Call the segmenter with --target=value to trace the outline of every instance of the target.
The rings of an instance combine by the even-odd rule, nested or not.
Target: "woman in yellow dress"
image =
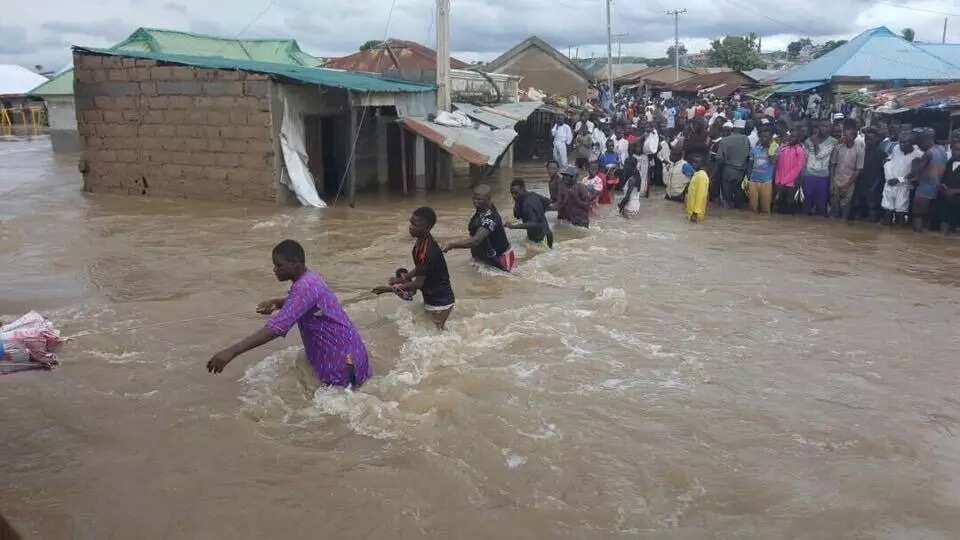
[[[703,161],[699,156],[691,157],[690,162],[696,171],[693,176],[689,184],[686,195],[686,212],[691,222],[704,222],[709,193],[710,178],[703,166]]]

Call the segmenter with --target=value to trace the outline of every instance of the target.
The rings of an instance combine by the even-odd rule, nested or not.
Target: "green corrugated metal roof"
[[[42,96],[64,96],[73,95],[74,71],[71,67],[31,90],[27,95]]]
[[[134,50],[198,56],[215,56],[234,59],[299,65],[315,67],[322,63],[320,59],[304,53],[294,39],[232,39],[178,31],[148,28],[140,28],[125,40],[111,48],[118,50]]]
[[[303,52],[295,40],[283,39],[256,39],[244,40],[225,38],[177,31],[149,28],[139,28],[127,38],[110,48],[114,50],[164,53],[197,56],[213,56],[239,60],[248,60],[313,67],[319,66],[323,60]],[[40,96],[73,95],[73,69],[69,69],[34,89],[28,94]]]
[[[270,75],[300,82],[361,92],[380,92],[384,93],[413,92],[417,93],[434,91],[436,86],[389,79],[372,75],[346,71],[298,66],[277,63],[230,59],[220,57],[187,55],[78,47],[73,49],[103,55],[131,57],[205,68],[246,71]]]

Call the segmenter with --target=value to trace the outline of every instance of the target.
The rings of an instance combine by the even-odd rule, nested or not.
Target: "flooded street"
[[[948,539],[960,536],[960,326],[960,241],[870,225],[711,210],[704,225],[689,225],[679,205],[655,198],[645,202],[639,219],[624,221],[609,206],[589,231],[557,227],[558,249],[546,253],[523,248],[516,276],[477,268],[464,250],[446,257],[458,302],[445,334],[434,331],[419,303],[365,292],[410,262],[409,212],[423,203],[438,209],[437,239],[462,237],[472,209],[467,191],[409,196],[378,194],[327,210],[231,205],[83,194],[75,157],[53,156],[46,138],[0,140],[0,313],[6,320],[34,308],[52,319],[66,336],[88,333],[64,345],[59,369],[0,377],[0,511],[27,538],[479,538],[483,539],[606,538],[869,538]],[[301,347],[296,333],[239,357],[217,378],[206,373],[209,356],[262,325],[255,304],[287,290],[273,278],[270,249],[284,237],[303,242],[309,266],[325,277],[366,339],[376,376],[358,392],[306,389],[294,364]],[[506,183],[500,183],[494,200],[506,217],[512,207]],[[515,173],[539,174],[539,167],[523,167]],[[521,246],[522,230],[509,234]]]

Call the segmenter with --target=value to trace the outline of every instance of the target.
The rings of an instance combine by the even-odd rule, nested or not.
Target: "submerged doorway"
[[[304,118],[305,128],[305,143],[308,160],[308,167],[314,178],[318,193],[329,203],[335,198],[345,178],[346,161],[345,156],[345,145],[342,137],[336,135],[342,132],[345,123],[343,118],[337,116],[307,115]]]

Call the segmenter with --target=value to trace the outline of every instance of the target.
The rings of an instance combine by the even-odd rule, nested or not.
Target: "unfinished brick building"
[[[404,115],[425,116],[435,110],[435,88],[429,85],[389,80],[370,75],[271,63],[156,53],[74,48],[77,121],[83,152],[82,167],[85,191],[202,199],[283,202],[295,198],[303,204],[323,205],[320,197],[351,196],[356,189],[406,181],[406,156],[394,155],[402,148],[404,135],[395,120]],[[351,143],[357,135],[356,155],[351,156]]]

